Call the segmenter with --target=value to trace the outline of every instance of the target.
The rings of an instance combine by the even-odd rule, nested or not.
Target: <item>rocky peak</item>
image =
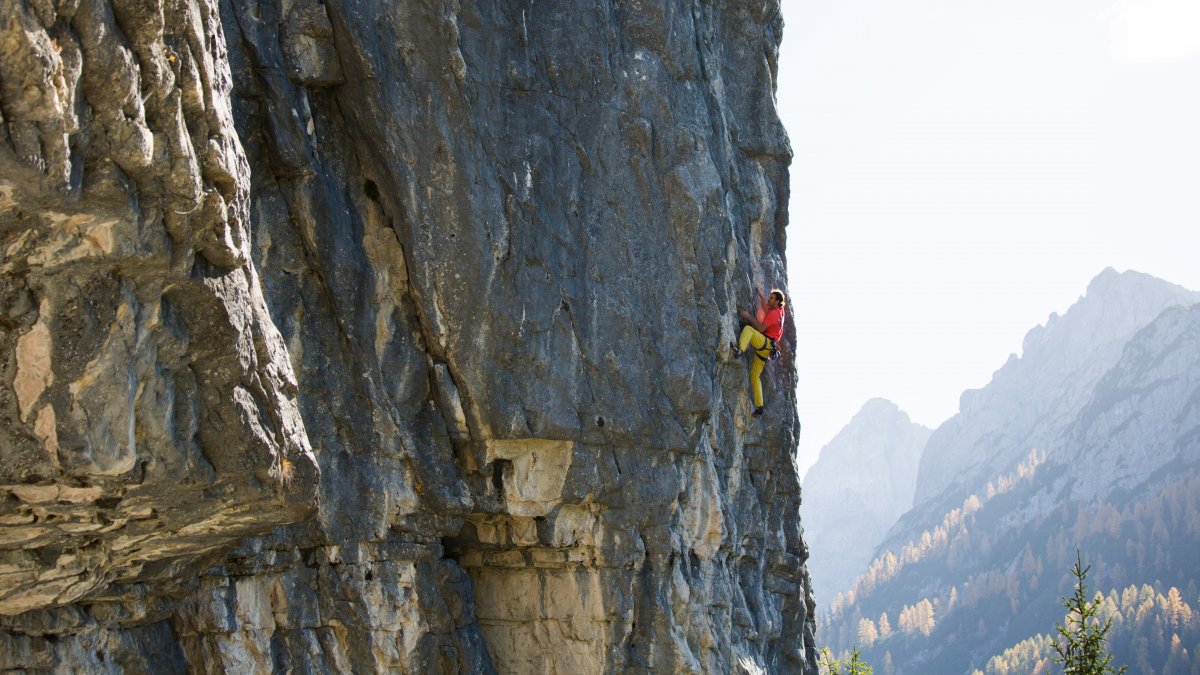
[[[811,467],[803,481],[804,501],[802,509],[806,526],[806,538],[814,553],[808,565],[819,602],[827,603],[838,593],[849,588],[854,579],[866,569],[876,546],[899,517],[911,507],[919,460],[931,430],[914,422],[890,400],[877,398],[869,400],[844,428],[821,450],[818,462]]]
[[[1200,376],[1200,303],[1189,307],[1175,306],[1164,311],[1129,340],[1115,366],[1100,380],[1079,415],[1058,444],[1066,450],[1058,460],[1068,469],[1060,484],[1070,498],[1081,502],[1110,498],[1112,493],[1171,479],[1171,468],[1200,465]]]
[[[1061,316],[1055,315],[1025,335],[1023,355],[1011,357],[985,388],[963,392],[959,412],[933,434],[921,462],[915,500],[918,504],[942,493],[953,485],[996,475],[1034,449],[1042,449],[1076,417],[1099,379],[1116,363],[1126,342],[1166,308],[1200,301],[1200,294],[1135,271],[1119,273],[1109,268],[1091,282],[1086,293]]]

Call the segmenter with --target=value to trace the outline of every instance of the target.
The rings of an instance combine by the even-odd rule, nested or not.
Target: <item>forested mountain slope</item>
[[[1089,581],[1099,593],[1123,595],[1132,585],[1140,595],[1173,597],[1195,609],[1200,571],[1200,362],[1200,305],[1188,305],[1195,295],[1141,275],[1105,273],[1089,287],[1089,297],[1027,339],[1025,356],[1046,368],[1026,368],[1011,360],[984,391],[964,396],[964,408],[979,401],[1003,401],[995,410],[973,407],[934,433],[943,457],[947,436],[966,444],[951,453],[960,458],[976,455],[951,485],[904,516],[888,536],[868,570],[819,622],[821,639],[842,649],[854,641],[867,646],[867,659],[899,673],[960,673],[987,666],[989,659],[1023,640],[1051,632],[1062,614],[1059,598],[1070,593],[1069,572],[1077,546],[1093,566]],[[1189,612],[1174,608],[1160,622],[1132,616],[1118,632],[1118,658],[1156,664],[1193,662],[1195,626]],[[1114,348],[1109,337],[1121,332],[1104,323],[1128,308],[1157,304],[1159,311]],[[1074,354],[1054,354],[1052,344],[1060,349],[1093,346],[1092,356],[1116,353],[1101,373]],[[1048,377],[1045,369],[1054,362],[1065,364]],[[1061,379],[1068,370],[1080,379]]]

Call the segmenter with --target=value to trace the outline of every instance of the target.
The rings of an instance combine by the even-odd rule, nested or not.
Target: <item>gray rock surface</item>
[[[858,576],[866,571],[877,546],[897,519],[911,508],[920,458],[932,430],[915,423],[891,401],[878,398],[868,401],[846,426],[821,450],[818,460],[803,479],[805,538],[814,552],[808,563],[816,600],[826,605],[840,592],[847,590]]]
[[[105,0],[0,0],[0,416],[0,669],[98,672],[726,672],[815,672],[811,599],[799,524],[799,488],[791,460],[797,433],[790,363],[773,363],[765,418],[750,419],[745,363],[726,358],[739,303],[757,286],[784,286],[788,147],[773,101],[781,23],[778,3],[416,3]]]
[[[5,495],[0,522],[0,615],[13,616],[37,608],[67,606],[125,584],[174,585],[189,567],[210,563],[241,538],[308,517],[317,494],[317,464],[300,416],[295,374],[262,293],[260,275],[249,262],[250,171],[232,119],[232,82],[223,49],[203,51],[224,43],[216,11],[172,12],[139,3],[6,3],[2,5],[0,101],[4,116],[0,146],[0,295],[4,309],[0,325],[0,490]]]

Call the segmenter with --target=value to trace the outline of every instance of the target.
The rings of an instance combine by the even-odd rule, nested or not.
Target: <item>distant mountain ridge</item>
[[[819,619],[819,640],[840,651],[855,642],[865,646],[868,660],[893,673],[1027,672],[1005,669],[1020,651],[1041,645],[1062,613],[1058,598],[1070,592],[1066,572],[1078,546],[1093,565],[1092,590],[1123,595],[1130,586],[1146,597],[1182,597],[1197,607],[1200,593],[1200,406],[1200,294],[1140,273],[1107,270],[1090,283],[1087,293],[1062,316],[1056,316],[1027,334],[1022,357],[1012,356],[985,388],[964,393],[960,413],[932,433],[921,459],[914,507],[900,518],[878,548],[866,574]],[[1153,673],[1191,672],[1186,668],[1200,668],[1200,644],[1180,642],[1200,634],[1200,616],[1164,608],[1164,618],[1121,625],[1117,659]],[[1047,654],[1030,652],[1023,663],[1045,662]],[[816,527],[816,517],[805,514],[808,528]]]
[[[836,593],[846,590],[871,559],[876,544],[895,522],[898,516],[911,507],[919,456],[931,433],[930,429],[915,423],[891,401],[877,398],[868,401],[846,426],[821,451],[818,461],[810,468],[802,484],[804,522],[809,524],[805,534],[812,553],[808,563],[817,602],[828,602]]]
[[[1032,328],[1024,338],[1022,356],[1012,355],[984,389],[965,391],[960,400],[960,412],[934,431],[922,456],[914,501],[915,505],[934,498],[954,485],[972,485],[1014,463],[1034,446],[1044,445],[1062,431],[1082,408],[1094,386],[1117,361],[1129,338],[1169,307],[1200,303],[1199,293],[1136,271],[1117,272],[1108,267],[1090,283],[1085,294],[1061,316],[1053,313],[1045,325]]]

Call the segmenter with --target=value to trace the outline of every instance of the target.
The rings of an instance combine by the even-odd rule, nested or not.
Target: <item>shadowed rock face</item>
[[[750,420],[745,364],[723,354],[752,286],[784,286],[788,143],[773,109],[774,67],[781,26],[778,3],[472,3],[45,1],[4,0],[0,39],[0,247],[0,410],[1,415],[0,667],[60,670],[532,672],[815,672],[808,581],[798,519],[799,490],[791,459],[797,432],[789,362],[771,364],[764,420]]]

